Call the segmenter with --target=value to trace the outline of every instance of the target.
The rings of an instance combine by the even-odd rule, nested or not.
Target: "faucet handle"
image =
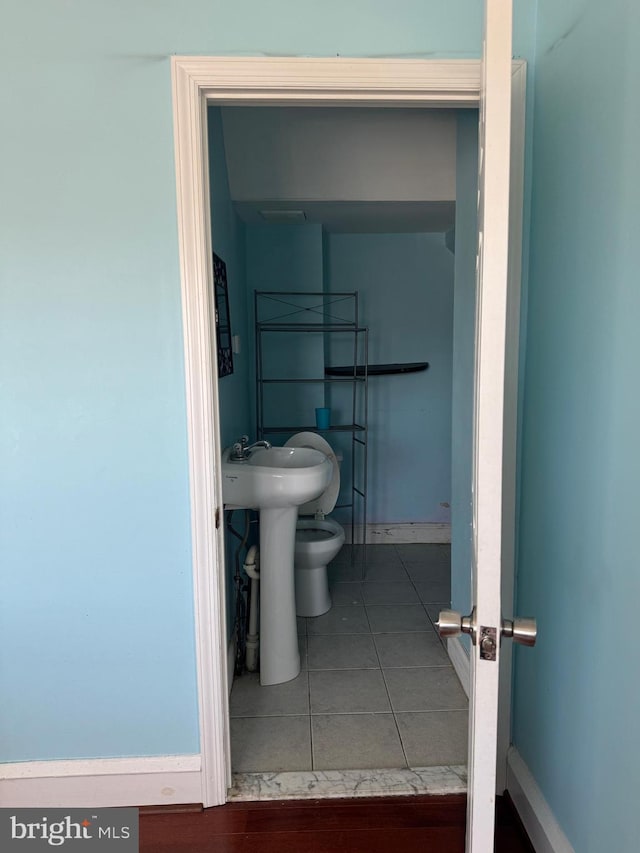
[[[243,449],[248,445],[249,441],[249,436],[247,435],[242,435],[239,439],[237,443],[239,443]]]
[[[231,454],[230,459],[234,461],[240,461],[245,459],[245,453],[246,445],[243,440],[246,437],[242,436],[240,440],[236,441],[232,446]]]

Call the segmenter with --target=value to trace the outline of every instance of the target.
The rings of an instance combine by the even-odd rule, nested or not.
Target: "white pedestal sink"
[[[226,508],[252,508],[260,511],[260,684],[271,685],[288,681],[299,675],[300,667],[296,621],[294,578],[294,550],[298,507],[322,493],[332,477],[332,465],[323,453],[309,448],[278,447],[252,449],[247,459],[238,462],[231,459],[231,447],[222,453],[222,489]]]

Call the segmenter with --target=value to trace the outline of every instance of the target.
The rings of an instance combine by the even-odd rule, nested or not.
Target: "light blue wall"
[[[640,457],[640,399],[638,388],[640,293],[638,278],[640,101],[638,97],[637,46],[640,39],[640,7],[626,0],[567,2],[540,0],[536,65],[532,228],[522,466],[518,592],[518,612],[538,616],[539,638],[536,650],[517,650],[513,739],[575,849],[581,853],[637,851],[640,826],[637,793],[640,788],[640,692],[637,675],[637,615],[640,587],[638,552]]]
[[[253,332],[250,326],[250,314],[246,283],[245,260],[245,227],[235,213],[230,197],[220,107],[209,107],[208,114],[210,189],[211,203],[212,239],[214,252],[226,262],[231,326],[232,335],[240,337],[240,352],[233,355],[234,373],[219,380],[219,401],[221,425],[221,439],[223,447],[229,445],[242,434],[251,431],[253,420],[250,380],[252,363],[250,342]]]
[[[299,225],[291,224],[248,225],[246,245],[247,257],[247,284],[253,312],[254,291],[284,291],[323,292],[323,261],[322,226],[308,223]],[[262,337],[262,378],[275,379],[313,378],[324,376],[324,343],[322,333],[265,332]],[[324,405],[324,390],[323,385],[285,384],[264,385],[264,424],[268,426],[314,425],[315,407]],[[281,317],[281,322],[312,322],[321,318],[314,314],[307,318],[297,310],[303,302],[295,298],[283,296],[279,301],[261,300],[261,319],[274,320]],[[270,433],[265,437],[276,443],[287,440],[288,434]],[[314,305],[314,299],[309,302],[303,299],[304,305]]]
[[[457,114],[456,159],[456,209],[453,332],[452,450],[452,488],[451,597],[453,610],[466,614],[471,612],[471,562],[473,419],[475,335],[477,217],[478,153],[478,114],[476,110],[464,110]],[[468,637],[463,635],[462,639],[468,649]]]
[[[368,522],[444,522],[450,519],[451,457],[451,390],[453,279],[453,254],[446,248],[443,234],[334,234],[328,238],[328,280],[332,292],[359,290],[360,323],[369,327],[369,360],[371,364],[427,361],[430,369],[418,373],[369,378],[369,453]],[[352,364],[352,343],[344,343],[342,352],[332,343],[332,363]],[[343,393],[342,405],[345,409],[351,404]]]
[[[251,434],[254,421],[251,387],[251,360],[249,306],[246,286],[244,225],[236,215],[230,198],[221,113],[220,107],[208,107],[209,169],[213,251],[226,262],[231,332],[240,339],[240,352],[233,355],[234,373],[219,379],[219,406],[222,447],[226,447],[243,434]],[[225,527],[227,632],[230,637],[234,630],[236,596],[234,580],[236,549],[240,543]],[[241,534],[245,532],[246,514],[240,510],[232,518],[234,528]],[[244,557],[243,551],[239,556],[241,563]]]
[[[278,0],[237,4],[219,0],[95,2],[32,0],[5,9],[0,37],[0,73],[3,123],[2,152],[0,363],[3,383],[0,516],[4,579],[2,663],[2,759],[11,760],[192,752],[198,749],[193,629],[184,382],[169,57],[174,54],[402,56],[478,56],[480,47],[481,4],[474,0],[423,2]],[[517,0],[515,53],[529,55],[533,3]]]

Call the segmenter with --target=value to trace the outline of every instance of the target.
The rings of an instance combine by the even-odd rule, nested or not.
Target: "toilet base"
[[[301,617],[314,617],[322,615],[331,609],[332,604],[329,591],[327,565],[311,568],[295,568],[295,586],[296,614]]]

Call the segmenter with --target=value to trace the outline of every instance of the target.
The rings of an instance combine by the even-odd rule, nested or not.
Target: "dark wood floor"
[[[140,852],[145,853],[156,851],[230,853],[414,853],[464,853],[466,799],[463,794],[442,797],[428,796],[392,798],[234,803],[202,811],[176,812],[140,810]],[[533,853],[511,804],[507,798],[498,798],[495,853]]]

